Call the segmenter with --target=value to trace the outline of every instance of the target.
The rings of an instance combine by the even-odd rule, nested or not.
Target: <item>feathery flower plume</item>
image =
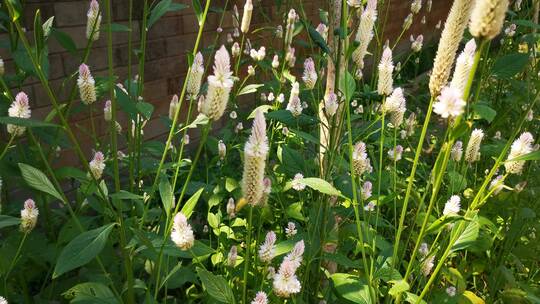
[[[285,56],[285,60],[291,68],[294,67],[296,60],[295,52],[295,48],[291,47],[288,47],[287,52]]]
[[[0,58],[0,76],[3,76],[5,73],[5,69],[4,62],[2,58]]]
[[[469,27],[470,33],[477,38],[484,38],[490,40],[499,34],[502,28],[504,21],[506,12],[509,5],[509,0],[477,0],[471,14],[471,21]]]
[[[267,295],[265,292],[261,291],[258,291],[256,295],[251,304],[268,304],[268,300]]]
[[[272,63],[272,67],[275,69],[277,69],[279,66],[279,57],[278,55],[274,55]]]
[[[276,235],[273,231],[269,231],[271,232],[268,232],[265,238],[265,242],[260,246],[258,253],[259,258],[262,262],[266,263],[270,263],[275,256],[275,249]]]
[[[96,153],[95,151],[92,161],[90,161],[89,166],[92,176],[97,180],[99,180],[102,176],[103,172],[105,168],[105,161],[103,153],[99,151],[97,151]]]
[[[459,116],[463,114],[466,103],[463,99],[463,92],[457,88],[453,87],[444,87],[441,92],[437,99],[437,102],[433,104],[433,112],[440,115],[443,118],[453,118]]]
[[[279,39],[283,38],[283,27],[282,25],[278,25],[276,28],[275,32],[276,38],[280,38]]]
[[[328,92],[324,97],[324,107],[326,114],[330,117],[332,117],[336,113],[339,106],[338,100],[337,99],[337,95],[333,92]]]
[[[296,173],[292,181],[292,188],[297,191],[301,191],[305,189],[306,185],[303,183],[299,181],[304,178],[303,174],[299,173]]]
[[[372,201],[368,202],[364,207],[364,210],[370,212],[371,212],[375,210],[376,204],[374,201]]]
[[[230,249],[229,253],[228,254],[227,262],[228,266],[233,267],[236,265],[237,257],[238,257],[237,246],[233,245]]]
[[[448,296],[452,297],[456,296],[456,291],[457,293],[456,287],[452,286],[450,286],[446,288],[445,291],[446,292]]]
[[[292,85],[291,92],[288,104],[286,109],[291,112],[292,115],[296,117],[300,115],[301,114],[303,109],[302,106],[299,96],[300,91],[299,88],[299,83],[295,81]]]
[[[266,176],[263,180],[264,190],[263,188],[263,193],[262,197],[260,201],[261,206],[265,206],[267,204],[271,190],[272,181],[267,177]]]
[[[411,11],[413,14],[417,14],[421,10],[422,4],[422,0],[413,0],[413,2],[411,4]]]
[[[467,0],[455,0],[448,15],[444,28],[442,32],[429,83],[430,92],[433,97],[437,96],[442,88],[447,83],[460,41],[462,40],[463,34],[469,20],[471,9],[475,1]]]
[[[493,179],[490,183],[489,189],[490,191],[493,190],[493,195],[497,195],[504,187],[504,185],[502,181],[503,177],[503,175],[499,175]]]
[[[252,0],[246,0],[244,7],[243,15],[241,25],[241,32],[245,34],[249,31],[249,29],[251,21],[252,16],[253,6]]]
[[[286,226],[285,231],[287,238],[290,238],[297,234],[297,231],[296,226],[294,222],[288,222],[287,227]]]
[[[305,249],[305,245],[303,240],[300,240],[300,241],[296,243],[290,253],[285,256],[284,261],[288,261],[292,262],[294,266],[294,270],[295,270],[300,267],[303,257],[302,258]]]
[[[191,68],[189,72],[187,86],[187,90],[186,90],[189,95],[191,99],[195,100],[200,91],[201,83],[204,71],[203,58],[202,54],[199,51],[194,58]]]
[[[99,39],[101,19],[102,18],[99,9],[99,3],[95,0],[91,0],[89,9],[87,13],[86,38],[90,40],[95,41]]]
[[[273,279],[273,289],[276,295],[280,297],[287,298],[294,294],[299,293],[301,289],[301,284],[296,275],[295,272],[297,268],[292,261],[284,260],[280,266],[279,270],[275,275]]]
[[[174,118],[175,114],[178,109],[179,105],[180,106],[178,98],[179,97],[175,94],[172,98],[170,102],[169,111],[169,117],[172,121]]]
[[[313,59],[310,57],[305,60],[304,65],[304,69],[303,76],[302,78],[305,84],[307,89],[313,89],[317,81],[318,77],[317,73],[315,69],[315,65]]]
[[[516,24],[511,23],[504,31],[505,35],[509,37],[513,37],[515,35],[517,26],[516,25]]]
[[[356,176],[360,176],[367,172],[368,173],[372,173],[372,167],[368,158],[366,146],[364,142],[359,142],[355,144],[353,152],[352,159],[354,169]]]
[[[171,233],[171,239],[175,244],[179,248],[184,251],[190,249],[193,245],[195,240],[193,231],[191,225],[187,222],[187,218],[182,212],[178,212],[174,218],[173,225]]]
[[[475,129],[471,134],[465,153],[465,159],[468,163],[472,163],[478,161],[480,158],[480,148],[481,142],[484,136],[484,132],[480,129]]]
[[[39,213],[39,211],[35,203],[32,199],[27,199],[24,203],[24,207],[21,211],[20,213],[21,217],[21,221],[20,230],[24,233],[28,233],[32,231],[35,227],[36,226]]]
[[[406,101],[403,92],[402,88],[397,88],[393,90],[391,95],[386,98],[382,106],[383,111],[387,114],[390,114],[390,120],[393,126],[397,128],[403,123],[404,114],[406,110]]]
[[[320,23],[317,27],[316,30],[322,37],[323,38],[325,42],[327,42],[328,36],[328,28],[324,23]]]
[[[443,214],[444,215],[456,215],[459,213],[461,206],[461,201],[459,196],[457,195],[452,195],[448,201],[446,203],[444,207]]]
[[[9,117],[23,118],[27,119],[31,117],[31,112],[29,104],[28,96],[23,92],[19,92],[16,96],[9,109],[8,108],[8,113]],[[23,126],[19,126],[11,124],[7,124],[7,132],[13,136],[22,136],[27,128]]]
[[[214,120],[218,120],[223,114],[226,108],[228,102],[231,89],[233,85],[233,80],[232,73],[230,69],[230,59],[229,54],[224,45],[216,52],[213,70],[214,70],[214,74],[208,77],[208,91],[201,108],[201,112],[211,119]]]
[[[456,162],[462,161],[461,160],[463,153],[463,145],[462,141],[456,141],[451,150],[451,154],[450,155],[452,160]]]
[[[476,49],[476,44],[474,39],[471,39],[465,46],[464,50],[462,52],[458,57],[456,61],[456,65],[450,86],[450,87],[458,90],[461,94],[463,96],[465,88],[467,84],[474,61],[474,56]]]
[[[414,52],[420,52],[422,48],[423,44],[423,35],[418,35],[415,39],[412,34],[410,37],[411,45],[411,50]]]
[[[94,79],[91,74],[89,67],[84,63],[79,66],[79,76],[77,82],[79,88],[81,101],[87,105],[91,104],[96,101],[96,94],[95,83]]]
[[[225,158],[226,154],[226,150],[227,150],[226,146],[223,141],[224,140],[219,140],[218,143],[218,153],[221,160],[223,160]]]
[[[394,161],[398,161],[401,160],[403,151],[403,147],[401,145],[397,145],[396,147],[388,151],[388,155],[390,159]]]
[[[110,122],[112,119],[112,105],[111,100],[107,100],[105,103],[104,110],[104,120]]]
[[[247,202],[253,206],[257,205],[260,201],[263,195],[264,187],[264,174],[266,163],[266,158],[269,150],[266,132],[266,124],[264,116],[261,110],[257,110],[255,116],[252,129],[251,134],[244,148],[244,168],[242,184],[242,189],[243,195]]]
[[[231,50],[232,56],[236,58],[237,57],[240,55],[240,46],[238,42],[234,42],[234,43],[231,48]]]
[[[522,173],[524,165],[525,165],[525,161],[510,161],[513,159],[518,157],[529,153],[533,151],[533,147],[534,139],[531,133],[525,132],[517,139],[513,143],[507,160],[504,165],[506,170],[508,173],[520,175]]]
[[[434,262],[435,256],[432,256],[424,260],[423,264],[422,262],[421,270],[422,274],[426,277],[428,277],[432,270],[434,266]]]
[[[366,200],[370,198],[372,194],[372,184],[370,181],[366,181],[362,186],[361,196],[362,200]]]
[[[236,206],[234,198],[230,197],[226,206],[226,211],[228,215],[230,218],[234,218],[236,215]]]
[[[383,52],[378,68],[379,73],[377,90],[379,95],[385,95],[387,96],[391,94],[393,89],[393,80],[392,75],[394,67],[392,60],[392,51],[387,45]]]
[[[413,15],[411,12],[404,20],[402,27],[403,31],[404,31],[408,30],[411,26],[413,22]]]
[[[295,23],[298,17],[295,10],[291,9],[288,14],[286,29],[285,39],[285,43],[286,47],[291,45],[294,32]]]
[[[358,8],[362,6],[362,1],[360,0],[347,0],[347,4],[351,7],[356,8]]]
[[[420,244],[420,248],[418,250],[421,257],[426,257],[429,253],[429,247],[427,243],[424,242]]]
[[[353,53],[352,58],[360,71],[364,66],[364,58],[367,53],[368,47],[374,35],[373,30],[374,25],[377,18],[377,0],[368,0],[366,7],[361,14],[360,21],[357,32],[354,40],[360,44]]]

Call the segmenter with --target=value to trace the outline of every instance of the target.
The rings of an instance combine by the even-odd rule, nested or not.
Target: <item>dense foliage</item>
[[[0,122],[3,126],[0,147],[0,303],[256,303],[540,303],[539,244],[535,231],[540,228],[538,196],[540,187],[538,97],[540,84],[538,0],[454,0],[446,21],[439,24],[433,42],[409,35],[410,26],[432,11],[432,1],[413,0],[398,37],[382,35],[392,13],[391,1],[373,0],[323,1],[318,20],[307,19],[303,1],[275,1],[275,22],[260,1],[245,0],[239,10],[228,2],[194,1],[188,5],[166,0],[144,1],[140,32],[131,17],[128,26],[111,22],[111,0],[90,1],[85,45],[76,45],[73,39],[55,26],[54,18],[43,21],[39,10],[35,12],[32,36],[22,25],[24,0],[5,0],[0,7],[1,45],[14,61],[8,70],[0,58]],[[171,99],[169,113],[158,120],[168,134],[152,141],[144,136],[148,121],[155,117],[154,106],[143,98],[147,32],[167,11],[194,10],[198,37],[187,57],[188,71],[180,92]],[[50,88],[48,45],[54,39],[81,63],[79,68],[67,77],[61,93]],[[112,32],[129,32],[129,62],[138,62],[138,71],[129,69],[127,80],[115,76]],[[32,95],[20,90],[29,78],[38,79],[53,108],[42,117],[31,112]],[[94,77],[88,62],[97,39],[108,42],[108,77]],[[209,10],[221,18],[212,45],[201,46]],[[74,115],[90,115],[90,130],[70,122]],[[60,165],[65,154],[78,158],[78,166]],[[107,125],[107,138],[98,138],[95,125]],[[79,133],[94,138],[92,147],[81,145]],[[233,18],[233,29],[225,30],[220,27],[226,18]],[[266,20],[263,27],[254,26],[252,15]],[[134,33],[140,33],[140,43],[132,43]],[[130,0],[130,16],[136,15]]]

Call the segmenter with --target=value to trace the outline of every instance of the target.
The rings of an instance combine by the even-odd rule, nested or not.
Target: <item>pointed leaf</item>
[[[204,189],[204,188],[205,187],[201,188],[195,193],[191,196],[182,208],[181,211],[185,216],[189,219],[192,214],[195,207]]]
[[[97,256],[103,249],[108,239],[109,234],[116,223],[112,223],[96,229],[84,232],[73,239],[62,251],[57,261],[53,275],[53,279],[69,271],[85,265]]]
[[[46,193],[56,198],[65,203],[60,193],[56,189],[45,174],[38,169],[31,166],[23,163],[19,163],[19,167],[21,171],[23,178],[29,186],[35,189]]]
[[[233,293],[231,288],[228,284],[226,280],[221,276],[217,276],[208,271],[201,268],[197,268],[197,273],[200,279],[208,294],[215,299],[221,302],[226,303],[233,303],[235,302]]]

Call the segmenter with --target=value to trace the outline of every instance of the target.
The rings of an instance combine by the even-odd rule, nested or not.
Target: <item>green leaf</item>
[[[533,161],[540,160],[540,150],[538,151],[534,151],[527,154],[522,155],[506,161],[506,162],[519,161],[527,161],[531,160]]]
[[[353,96],[356,89],[356,82],[353,77],[349,72],[345,72],[347,73],[341,75],[340,84],[340,89],[342,93],[343,93],[345,97],[347,102],[350,102]]]
[[[227,177],[225,181],[225,188],[227,192],[231,192],[238,188],[239,184],[238,183],[235,179],[228,177]]]
[[[253,119],[255,116],[256,111],[259,110],[263,112],[261,113],[267,113],[273,107],[270,105],[261,105],[259,106],[253,110],[247,118],[248,119]]]
[[[112,23],[111,26],[111,31],[114,32],[130,32],[131,30],[129,27],[123,24],[116,23]],[[108,30],[108,24],[104,24],[101,30],[103,32],[107,32]]]
[[[150,29],[153,25],[156,22],[167,12],[172,1],[170,0],[161,0],[151,11],[150,16],[147,23],[147,28]]]
[[[527,54],[517,53],[512,53],[514,54],[509,54],[501,57],[496,60],[493,66],[492,72],[495,77],[502,79],[507,79],[511,78],[522,71],[525,67],[529,61],[529,57]]]
[[[478,239],[480,229],[480,225],[477,217],[474,217],[468,224],[464,231],[461,234],[451,248],[452,252],[468,248],[470,246]]]
[[[209,224],[211,228],[217,229],[219,225],[219,218],[213,213],[209,212],[207,216],[208,224]]]
[[[95,282],[86,282],[77,285],[71,288],[67,291],[62,294],[65,298],[72,300],[69,303],[87,304],[96,303],[105,304],[109,304],[118,303],[118,302],[113,293],[107,286],[101,283]]]
[[[160,181],[159,185],[159,189],[160,195],[162,201],[163,207],[167,215],[167,217],[169,217],[172,209],[173,209],[174,196],[172,187],[168,180],[169,179],[164,178]]]
[[[41,50],[43,49],[45,42],[44,34],[41,20],[41,13],[39,9],[37,9],[34,18],[34,41],[38,56],[41,54]]]
[[[318,178],[311,177],[309,178],[304,178],[297,181],[300,183],[302,183],[313,189],[325,194],[333,196],[338,196],[344,198],[345,198],[339,190],[338,190],[332,185],[328,182],[322,179]]]
[[[73,239],[62,251],[57,261],[52,278],[54,279],[67,272],[82,266],[86,264],[96,257],[103,249],[107,241],[109,234],[116,223],[113,223],[88,231],[82,233]]]
[[[262,87],[265,85],[263,84],[249,84],[241,89],[241,90],[238,94],[238,96],[248,94],[257,92],[258,88]]]
[[[38,169],[31,166],[23,163],[18,163],[19,167],[21,171],[23,178],[29,186],[35,189],[46,193],[56,198],[65,203],[66,203],[60,193],[56,189],[45,174]]]
[[[204,125],[208,124],[209,120],[209,118],[205,115],[201,113],[195,119],[195,120],[188,125],[178,131],[182,131],[187,128],[197,128],[198,125]]]
[[[5,215],[0,215],[0,228],[1,228],[18,225],[20,224],[20,219],[18,218]]]
[[[71,37],[67,34],[66,33],[56,29],[57,28],[52,28],[51,31],[52,36],[58,41],[61,46],[73,55],[76,55],[77,51],[77,47],[75,43]]]
[[[111,194],[110,197],[114,199],[125,200],[142,200],[144,199],[143,196],[135,194],[134,193],[123,190],[120,190],[119,192]]]
[[[61,126],[51,123],[49,123],[35,120],[22,118],[18,117],[0,117],[0,124],[9,124],[26,127],[32,127],[36,128],[47,127],[59,127]]]
[[[137,102],[135,105],[135,106],[140,114],[145,118],[149,120],[154,110],[154,106],[152,104],[145,102]]]
[[[197,268],[197,273],[200,279],[208,294],[215,299],[223,303],[235,303],[234,296],[231,288],[228,284],[226,280],[221,276],[217,276],[208,271],[201,268]]]
[[[442,216],[442,217],[435,220],[426,230],[425,235],[438,232],[439,230],[448,224],[456,221],[463,218],[461,217],[463,216],[451,215],[445,215],[447,216]]]
[[[351,274],[341,273],[336,273],[330,276],[337,294],[346,299],[355,303],[364,304],[368,304],[372,303],[370,295],[370,286],[361,280],[356,276]]]
[[[472,106],[475,116],[478,116],[479,118],[484,119],[489,122],[491,123],[496,116],[497,112],[486,104],[478,103],[477,103]]]
[[[129,114],[129,115],[132,120],[135,120],[138,112],[138,110],[136,106],[136,103],[132,101],[132,99],[121,89],[117,87],[115,87],[115,91],[117,98],[118,103],[120,107],[125,113]]]
[[[409,284],[404,280],[400,280],[396,281],[391,281],[389,282],[393,284],[388,293],[395,298],[399,295],[406,291],[408,291],[410,288]]]
[[[308,31],[310,37],[316,45],[320,47],[323,52],[329,54],[330,50],[326,42],[322,36],[320,34],[312,25],[307,23],[308,22],[302,21],[304,22],[304,26],[307,27]]]
[[[184,205],[181,210],[181,211],[188,219],[190,218],[197,203],[204,190],[204,186],[197,191],[197,192],[192,195]]]
[[[203,12],[202,7],[199,0],[192,0],[193,9],[194,9],[196,17],[197,17],[198,23],[200,26],[202,22],[202,16]]]
[[[300,221],[305,221],[305,218],[302,213],[302,209],[303,205],[302,202],[297,202],[292,204],[287,207],[286,214],[290,217],[296,219]]]
[[[310,116],[303,114],[297,117],[293,116],[290,111],[283,109],[284,110],[271,111],[266,114],[267,119],[273,119],[286,125],[295,127],[299,126],[318,124],[318,120]]]
[[[450,187],[453,191],[454,192],[458,192],[465,189],[467,186],[467,182],[466,178],[456,171],[450,171],[448,174],[450,183]]]

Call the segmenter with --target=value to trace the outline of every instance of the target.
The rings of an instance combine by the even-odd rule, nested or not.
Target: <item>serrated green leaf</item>
[[[527,54],[517,53],[512,53],[514,54],[509,54],[501,57],[496,60],[493,66],[492,72],[495,77],[502,79],[507,79],[511,78],[522,71],[525,67],[529,61],[529,57]]]

